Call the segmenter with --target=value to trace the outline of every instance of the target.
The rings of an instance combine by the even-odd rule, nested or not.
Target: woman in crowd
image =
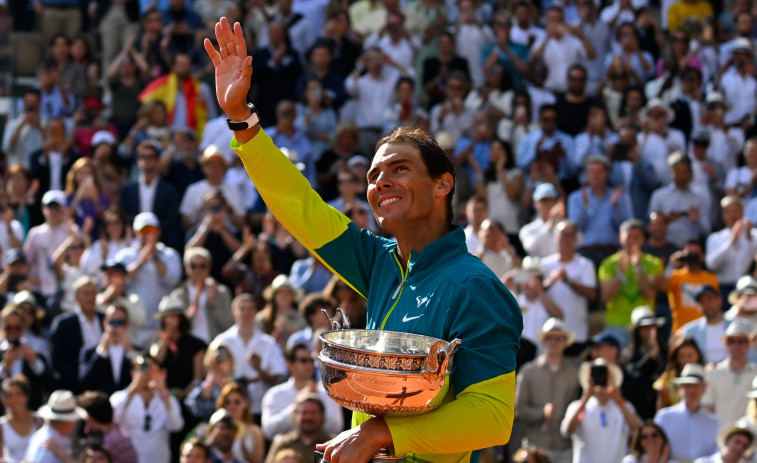
[[[103,214],[99,236],[84,252],[81,258],[80,267],[84,273],[93,277],[99,273],[103,265],[113,260],[118,252],[127,247],[131,246],[133,240],[131,227],[127,225],[126,213],[117,205],[113,204]]]
[[[294,125],[298,130],[306,133],[310,142],[311,150],[309,158],[316,162],[329,147],[331,136],[337,125],[337,115],[327,102],[328,98],[319,79],[314,77],[306,81],[302,98],[302,102],[297,104],[297,118]]]
[[[263,463],[265,454],[265,442],[261,428],[253,423],[253,419],[250,409],[250,403],[245,388],[235,382],[229,382],[222,389],[216,401],[216,409],[224,408],[228,411],[237,427],[237,432],[232,449],[234,457],[239,461],[246,461],[250,463]]]
[[[96,239],[104,212],[109,206],[107,199],[102,194],[102,182],[98,175],[92,160],[88,158],[79,158],[72,166],[67,175],[65,192],[67,196],[67,204],[71,216],[77,225],[82,227],[87,218],[93,221],[93,226],[89,232],[92,239]]]
[[[634,403],[637,412],[642,419],[652,418],[656,412],[657,392],[652,385],[662,372],[665,366],[665,350],[660,340],[659,330],[665,323],[665,319],[661,317],[656,317],[654,311],[647,306],[642,306],[634,309],[631,315],[632,323],[632,329],[631,342],[623,353],[621,362],[626,366],[626,370],[630,372],[638,379],[636,384],[642,391],[634,391],[637,399]]]
[[[82,229],[71,223],[69,236],[56,248],[51,257],[51,262],[56,274],[56,277],[59,283],[59,299],[61,309],[72,314],[77,306],[74,295],[73,284],[76,280],[84,274],[80,265],[84,250],[91,246],[90,231],[93,226],[93,222],[91,218],[87,218]]]
[[[689,363],[697,363],[704,366],[703,356],[696,342],[690,338],[679,338],[672,346],[667,358],[665,370],[654,384],[654,388],[658,391],[657,406],[657,410],[673,405],[679,402],[680,398],[677,391],[677,387],[674,383],[674,379],[679,376],[684,366]]]
[[[202,382],[197,382],[185,399],[185,404],[196,418],[203,421],[207,421],[216,409],[216,402],[224,386],[233,380],[234,364],[234,359],[226,345],[219,343],[210,343],[204,357],[203,364],[207,372]]]
[[[357,292],[336,276],[333,276],[323,291],[323,295],[328,298],[337,302],[336,306],[345,310],[351,322],[352,328],[365,328],[366,324],[367,308],[365,300]]]
[[[71,41],[70,50],[71,66],[77,68],[77,74],[86,76],[84,82],[85,86],[85,96],[96,96],[99,76],[99,66],[92,58],[90,43],[86,37],[80,35],[76,37]]]
[[[665,431],[652,421],[646,421],[643,426],[639,427],[632,437],[631,448],[631,453],[622,459],[622,463],[672,463],[669,443]]]
[[[42,423],[35,413],[27,408],[29,397],[29,382],[24,376],[18,375],[4,380],[0,386],[0,397],[6,412],[0,419],[0,440],[2,444],[2,459],[4,463],[20,463],[24,458],[31,436]]]
[[[293,285],[287,275],[281,274],[276,277],[270,286],[265,289],[264,294],[267,304],[256,316],[257,329],[276,338],[282,347],[286,345],[286,341],[291,334],[306,327],[307,323],[298,310],[298,300],[302,297],[301,290]]]
[[[37,179],[33,179],[28,168],[17,164],[11,167],[8,171],[6,181],[5,189],[8,199],[8,205],[14,210],[14,218],[22,224],[26,234],[32,226],[41,223],[41,212],[36,208],[29,208],[34,204],[40,181]]]

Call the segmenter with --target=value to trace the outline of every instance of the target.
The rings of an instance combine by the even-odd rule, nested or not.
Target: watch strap
[[[259,123],[259,118],[255,107],[252,103],[248,103],[248,107],[249,107],[251,111],[251,115],[247,119],[243,121],[233,121],[228,117],[225,119],[230,130],[239,131],[247,129]]]

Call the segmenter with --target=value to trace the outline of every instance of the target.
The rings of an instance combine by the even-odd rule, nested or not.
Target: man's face
[[[586,81],[586,74],[582,70],[578,69],[572,69],[568,75],[568,90],[570,94],[577,95],[583,95],[585,87]]]
[[[276,113],[277,117],[277,120],[280,125],[292,126],[294,122],[297,115],[295,106],[293,102],[289,101],[287,102],[283,102],[278,105]]]
[[[579,0],[578,5],[578,13],[582,20],[587,21],[594,19],[594,14],[595,6],[593,0]]]
[[[367,199],[379,225],[386,231],[395,235],[397,231],[411,227],[415,229],[426,226],[428,219],[439,214],[446,215],[446,196],[454,183],[450,174],[446,174],[437,179],[432,179],[418,149],[406,144],[395,143],[381,145],[374,157],[368,175]],[[441,196],[442,201],[438,201]]]
[[[736,203],[732,203],[722,209],[722,218],[725,225],[729,228],[731,227],[738,221],[743,217],[743,208],[740,204]]]
[[[726,338],[725,342],[729,357],[736,360],[742,360],[746,358],[749,347],[749,341],[747,336],[730,336]]]
[[[516,8],[513,13],[519,25],[524,26],[524,27],[529,24],[529,9],[526,5],[521,5]]]
[[[314,367],[314,360],[308,349],[304,348],[305,349],[298,349],[295,353],[294,360],[290,362],[287,362],[292,376],[297,380],[304,380],[313,379],[315,370]]]
[[[11,341],[15,341],[19,339],[22,335],[24,330],[24,321],[21,317],[13,315],[8,315],[3,321],[3,332],[6,340]]]
[[[176,73],[180,80],[185,80],[190,77],[191,69],[191,60],[189,56],[185,55],[178,55],[175,59],[173,67],[173,72]]]
[[[192,277],[197,278],[198,280],[207,278],[209,274],[210,270],[210,266],[206,259],[200,256],[194,256],[190,261],[185,267],[185,272]]]
[[[557,234],[557,238],[558,246],[559,250],[563,252],[573,252],[575,249],[577,238],[577,231],[575,227],[571,226],[566,226],[558,230]]]
[[[24,100],[23,105],[25,113],[39,114],[40,106],[40,100],[38,95],[33,93],[29,93],[24,96]]]
[[[751,440],[742,434],[734,434],[725,442],[728,455],[731,457],[728,461],[740,461],[751,444]]]
[[[678,390],[682,400],[691,408],[696,408],[700,405],[701,399],[704,393],[706,388],[705,384],[683,384],[679,386]]]
[[[125,313],[121,310],[110,307],[107,312],[104,321],[105,329],[111,333],[111,340],[117,344],[121,343],[125,340],[126,332],[128,325],[128,321]]]
[[[587,165],[585,172],[587,182],[590,188],[604,188],[607,184],[608,174],[606,166],[598,162],[594,162]]]
[[[503,248],[507,238],[505,234],[494,224],[490,220],[485,220],[482,224],[478,234],[479,239],[484,249],[498,251]]]
[[[453,78],[449,79],[446,90],[446,94],[448,99],[453,100],[458,98],[462,99],[465,95],[466,86],[466,82],[461,79]]]
[[[207,180],[212,184],[216,184],[222,181],[224,175],[226,170],[226,163],[221,159],[214,157],[210,159],[203,163],[202,168]]]
[[[359,186],[359,182],[356,176],[351,174],[345,173],[340,173],[338,176],[338,189],[340,196],[347,197],[352,197],[357,194]]]
[[[474,119],[474,133],[473,137],[475,141],[479,142],[490,141],[493,136],[493,130],[491,122],[487,114],[477,114]]]
[[[648,229],[650,236],[658,238],[666,236],[667,230],[667,222],[664,216],[658,213],[654,213],[650,215]]]
[[[43,207],[43,213],[47,222],[51,225],[55,226],[59,224],[63,221],[65,217],[67,212],[67,208],[63,205],[56,202],[53,202]]]
[[[540,125],[542,130],[545,134],[550,135],[556,131],[557,125],[557,112],[553,110],[546,110],[541,113],[540,118]]]
[[[559,331],[552,331],[544,334],[543,342],[547,355],[558,355],[562,354],[564,350],[567,346],[567,336],[563,332]]]
[[[94,310],[96,305],[96,298],[97,290],[95,285],[91,284],[86,284],[80,288],[76,293],[75,297],[76,301],[80,306],[84,310]]]
[[[479,227],[482,223],[488,216],[488,212],[487,205],[480,201],[474,201],[466,205],[466,217],[467,221],[475,227]]]
[[[749,37],[751,35],[753,27],[753,23],[751,14],[747,12],[742,12],[744,13],[739,14],[735,27],[738,32],[738,34],[745,37]]]
[[[707,318],[712,318],[723,312],[722,311],[722,298],[718,294],[706,292],[700,295],[697,301],[701,308],[703,315]]]
[[[317,434],[322,428],[324,420],[324,415],[319,406],[315,403],[311,401],[305,401],[298,405],[295,411],[294,417],[295,427],[299,430],[301,434],[310,435]]]
[[[205,458],[206,454],[202,448],[192,445],[185,445],[182,450],[180,458],[180,463],[206,463],[211,460]]]
[[[624,233],[621,233],[620,238],[621,244],[625,250],[629,250],[636,249],[640,249],[645,239],[644,234],[642,230],[635,228],[633,228]]]
[[[243,326],[248,326],[254,322],[255,316],[257,313],[257,309],[255,303],[251,301],[246,300],[237,304],[237,305],[232,312],[236,324]]]
[[[311,60],[314,66],[319,67],[327,67],[331,61],[331,53],[329,49],[323,46],[314,48],[311,54]]]
[[[234,440],[234,428],[230,421],[224,420],[215,425],[211,431],[212,441],[212,445],[223,452],[228,452],[232,447]]]
[[[686,71],[683,76],[682,83],[683,81],[682,89],[683,93],[689,95],[694,94],[697,90],[701,88],[701,78],[697,72],[693,71]]]
[[[671,171],[674,183],[679,188],[686,188],[692,179],[692,171],[691,166],[684,163],[678,163],[672,167]]]
[[[138,169],[146,174],[152,174],[157,173],[159,155],[154,149],[145,147],[138,153]]]
[[[551,210],[555,205],[557,201],[553,198],[549,197],[546,197],[534,202],[534,206],[539,216],[546,220],[546,218],[549,214]]]

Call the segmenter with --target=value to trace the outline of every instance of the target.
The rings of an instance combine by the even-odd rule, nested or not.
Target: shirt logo
[[[424,304],[427,308],[433,294],[435,293],[432,293],[427,296],[422,297],[417,295],[416,299],[417,303],[417,307],[420,308]]]
[[[419,316],[408,317],[408,314],[407,314],[403,317],[402,322],[406,322],[417,319],[423,316],[425,314],[417,315]]]

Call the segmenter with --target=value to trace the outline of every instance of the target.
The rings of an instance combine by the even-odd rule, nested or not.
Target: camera
[[[14,348],[20,347],[21,343],[21,340],[19,339],[15,339],[13,340],[9,340],[9,345]]]
[[[608,374],[608,369],[606,365],[592,365],[590,371],[590,376],[595,386],[603,387],[607,386]]]

